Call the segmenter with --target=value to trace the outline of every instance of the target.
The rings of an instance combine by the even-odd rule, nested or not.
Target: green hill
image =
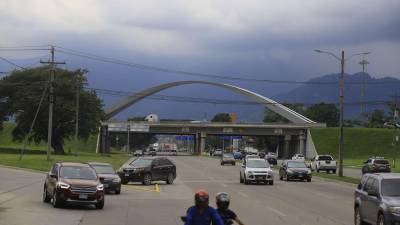
[[[344,128],[344,153],[345,159],[364,159],[370,156],[383,156],[387,158],[400,158],[400,142],[394,145],[395,135],[400,136],[400,131],[394,129],[372,128]],[[323,129],[312,129],[311,132],[315,146],[319,154],[332,154],[336,159],[338,155],[338,128],[325,128]]]
[[[8,152],[10,153],[23,148],[23,143],[19,142],[12,142],[12,131],[15,126],[15,123],[4,123],[3,130],[0,131],[0,152]],[[86,142],[81,140],[80,140],[75,148],[74,140],[66,140],[64,147],[64,151],[68,152],[70,148],[72,152],[95,152],[96,146],[97,136],[95,135],[89,138]],[[37,145],[34,143],[29,144],[26,149],[28,149],[27,153],[42,153],[47,150],[47,143],[42,142]]]

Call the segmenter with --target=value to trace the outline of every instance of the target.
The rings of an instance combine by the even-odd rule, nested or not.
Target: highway
[[[244,185],[239,183],[239,175],[240,165],[232,166],[220,166],[218,160],[213,158],[180,156],[182,157],[170,157],[176,163],[178,176],[173,185],[160,184],[160,192],[156,192],[153,186],[144,186],[137,184],[131,184],[123,186],[121,195],[107,195],[104,210],[97,210],[91,207],[71,206],[60,209],[53,208],[51,204],[46,204],[41,201],[44,174],[4,168],[0,167],[0,225],[51,225],[55,224],[66,225],[125,225],[129,224],[146,225],[168,225],[183,224],[180,220],[180,216],[185,214],[186,209],[193,204],[193,195],[196,190],[203,189],[209,192],[211,205],[215,205],[214,197],[217,192],[224,191],[231,195],[231,207],[245,224],[256,225],[335,225],[339,224],[346,225],[353,223],[353,193],[355,186],[349,184],[326,181],[315,177],[311,183],[303,182],[293,182],[279,181],[276,175],[274,185]]]

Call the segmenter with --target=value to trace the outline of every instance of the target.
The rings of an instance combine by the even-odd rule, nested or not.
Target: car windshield
[[[77,179],[92,180],[96,180],[97,178],[97,176],[95,172],[92,168],[87,167],[83,167],[63,166],[60,171],[60,176],[61,178],[70,179]]]
[[[270,167],[268,162],[264,160],[248,160],[247,163],[247,167],[250,168],[266,168]]]
[[[228,158],[232,158],[233,156],[233,154],[229,153],[225,153],[224,152],[223,157]]]
[[[328,156],[319,156],[319,160],[332,160],[332,157]]]
[[[95,165],[93,166],[92,166],[96,171],[99,174],[115,174],[115,172],[113,168],[111,166],[107,165]]]
[[[131,163],[130,164],[131,166],[138,167],[146,167],[150,165],[153,160],[151,159],[147,159],[139,158],[135,160]]]
[[[386,165],[390,163],[386,160],[374,160],[374,163],[377,164],[385,164]]]
[[[384,179],[383,181],[382,179],[381,185],[382,195],[385,196],[400,196],[400,179]]]
[[[288,162],[288,168],[307,168],[307,167],[304,162],[296,162],[292,161],[294,162]]]

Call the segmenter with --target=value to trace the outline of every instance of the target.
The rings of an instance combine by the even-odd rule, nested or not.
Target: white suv
[[[268,184],[273,185],[274,181],[274,177],[270,165],[267,160],[263,159],[254,159],[253,158],[245,160],[240,171],[240,183],[248,184],[251,182],[263,182]]]

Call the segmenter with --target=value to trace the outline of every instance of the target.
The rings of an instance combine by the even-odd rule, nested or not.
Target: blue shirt
[[[217,211],[213,208],[209,206],[204,210],[202,214],[201,215],[194,205],[187,210],[186,220],[185,225],[210,225],[213,220],[215,225],[224,225],[224,223]]]

